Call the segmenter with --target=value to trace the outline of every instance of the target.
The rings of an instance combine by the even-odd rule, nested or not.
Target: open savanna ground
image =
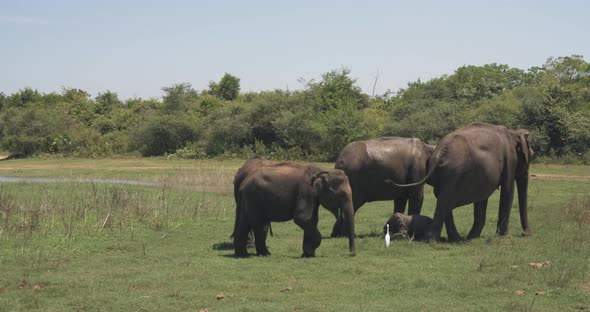
[[[370,203],[362,207],[357,216],[357,257],[349,257],[347,239],[327,239],[335,218],[321,208],[319,228],[325,237],[314,259],[300,259],[303,232],[293,222],[273,223],[274,236],[267,241],[272,256],[235,259],[230,238],[235,208],[232,192],[232,177],[243,161],[195,160],[175,160],[158,158],[108,159],[51,159],[12,160],[0,162],[0,176],[23,177],[65,178],[59,183],[0,182],[0,311],[34,310],[53,311],[75,310],[92,311],[197,311],[204,308],[212,311],[590,311],[590,166],[532,165],[529,189],[529,218],[535,235],[522,238],[516,200],[511,217],[510,237],[495,237],[498,208],[498,191],[491,198],[482,238],[459,244],[431,243],[397,240],[387,249],[383,247],[382,226],[394,210],[391,202]],[[473,220],[471,206],[455,209],[455,219],[460,233],[466,236]],[[147,186],[103,183],[99,181],[69,183],[66,179],[116,179],[160,182],[157,186]],[[432,216],[435,201],[431,188],[427,187],[423,215]],[[533,268],[528,263],[550,261],[550,266]]]

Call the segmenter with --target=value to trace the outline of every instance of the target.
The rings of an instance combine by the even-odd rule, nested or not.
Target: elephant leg
[[[343,226],[343,216],[342,212],[339,212],[339,214],[333,226],[332,232],[331,233],[331,237],[338,237],[342,236]]]
[[[441,200],[437,200],[433,221],[430,227],[426,233],[426,240],[430,241],[435,240],[440,240],[441,231],[446,218],[449,211],[449,207],[448,209],[449,204],[445,201]]]
[[[472,227],[466,239],[471,239],[480,237],[483,228],[485,224],[488,199],[474,203],[474,222]]]
[[[508,228],[510,216],[511,209],[514,195],[514,181],[515,180],[511,179],[502,184],[500,192],[500,204],[498,221],[497,226],[497,235],[504,236],[508,235]]]
[[[403,194],[401,198],[395,198],[394,201],[394,213],[402,213],[402,215],[405,211],[405,208],[408,201],[408,197],[404,195]]]
[[[421,213],[421,209],[423,204],[423,199],[424,195],[423,191],[423,187],[410,196],[409,201],[408,215],[418,215]]]
[[[316,226],[312,226],[304,230],[304,234],[303,251],[302,257],[315,257],[315,250],[320,246],[321,242],[321,234]]]
[[[255,241],[256,251],[258,256],[268,256],[271,254],[270,253],[267,248],[266,244],[267,234],[267,230],[264,224],[259,224],[261,225],[256,225],[254,228]]]
[[[309,220],[302,220],[294,219],[295,223],[301,227],[304,231],[303,246],[303,252],[302,257],[315,257],[315,250],[320,246],[321,242],[321,234],[317,228],[318,218],[317,219],[317,213]]]
[[[463,241],[463,239],[458,232],[455,224],[452,209],[448,212],[448,213],[445,219],[445,224],[447,232],[448,240],[451,242],[459,242]]]
[[[250,227],[245,217],[240,219],[235,228],[234,238],[234,242],[235,256],[238,257],[248,257],[249,255],[247,251],[247,246],[248,236],[250,231]]]

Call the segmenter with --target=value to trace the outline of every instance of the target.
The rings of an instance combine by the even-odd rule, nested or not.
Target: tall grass
[[[58,230],[68,237],[76,231],[102,230],[108,228],[122,229],[129,226],[146,225],[157,230],[172,224],[181,224],[201,219],[226,219],[234,212],[230,208],[233,204],[233,198],[229,193],[233,176],[232,170],[198,168],[194,170],[183,170],[173,176],[157,176],[160,186],[150,187],[101,183],[8,183],[0,184],[0,233],[46,233]]]

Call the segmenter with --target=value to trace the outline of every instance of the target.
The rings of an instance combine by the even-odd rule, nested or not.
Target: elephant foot
[[[480,233],[469,233],[466,239],[469,240],[473,239],[478,238],[480,237]]]
[[[311,258],[315,257],[315,251],[314,253],[310,253],[304,252],[301,257],[302,258]]]
[[[532,228],[531,230],[530,228],[525,230],[524,230],[522,234],[523,238],[524,237],[532,236],[533,234]]]
[[[509,235],[510,235],[508,231],[507,230],[505,231],[498,231],[496,234],[501,237],[509,237]]]
[[[349,232],[348,230],[344,231],[344,230],[340,232],[340,237],[348,237],[350,233]]]
[[[440,241],[443,239],[439,236],[438,237],[436,236],[432,233],[426,233],[424,236],[424,237],[423,241],[429,243]]]
[[[242,258],[244,258],[249,257],[249,253],[244,249],[239,249],[241,250],[235,250],[235,257]]]
[[[330,235],[333,238],[341,237],[342,235],[340,228],[336,227],[334,227]]]
[[[342,230],[343,226],[342,225],[342,221],[337,219],[334,225],[333,226],[330,236],[334,238],[343,236],[342,235]]]
[[[449,237],[448,240],[449,242],[454,243],[463,243],[464,241],[464,239],[460,236],[452,236],[454,237]]]
[[[272,254],[267,250],[263,250],[265,251],[257,252],[256,256],[257,255],[258,256],[262,256],[264,257],[269,256]]]

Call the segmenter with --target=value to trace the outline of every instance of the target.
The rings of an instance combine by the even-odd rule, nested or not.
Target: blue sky
[[[380,73],[376,90],[379,95],[388,89],[397,90],[418,79],[425,80],[452,72],[461,65],[481,65],[495,62],[525,69],[543,64],[548,57],[582,54],[588,62],[590,55],[590,1],[305,1],[58,1],[20,1],[0,0],[0,91],[9,94],[27,86],[46,92],[60,92],[63,86],[83,89],[95,96],[98,92],[109,90],[116,92],[124,99],[131,97],[161,97],[163,87],[182,82],[190,82],[196,90],[206,89],[210,80],[219,80],[226,71],[241,78],[242,91],[303,88],[297,78],[318,79],[322,73],[344,66],[352,69],[352,75],[365,92],[370,93],[375,75]]]

